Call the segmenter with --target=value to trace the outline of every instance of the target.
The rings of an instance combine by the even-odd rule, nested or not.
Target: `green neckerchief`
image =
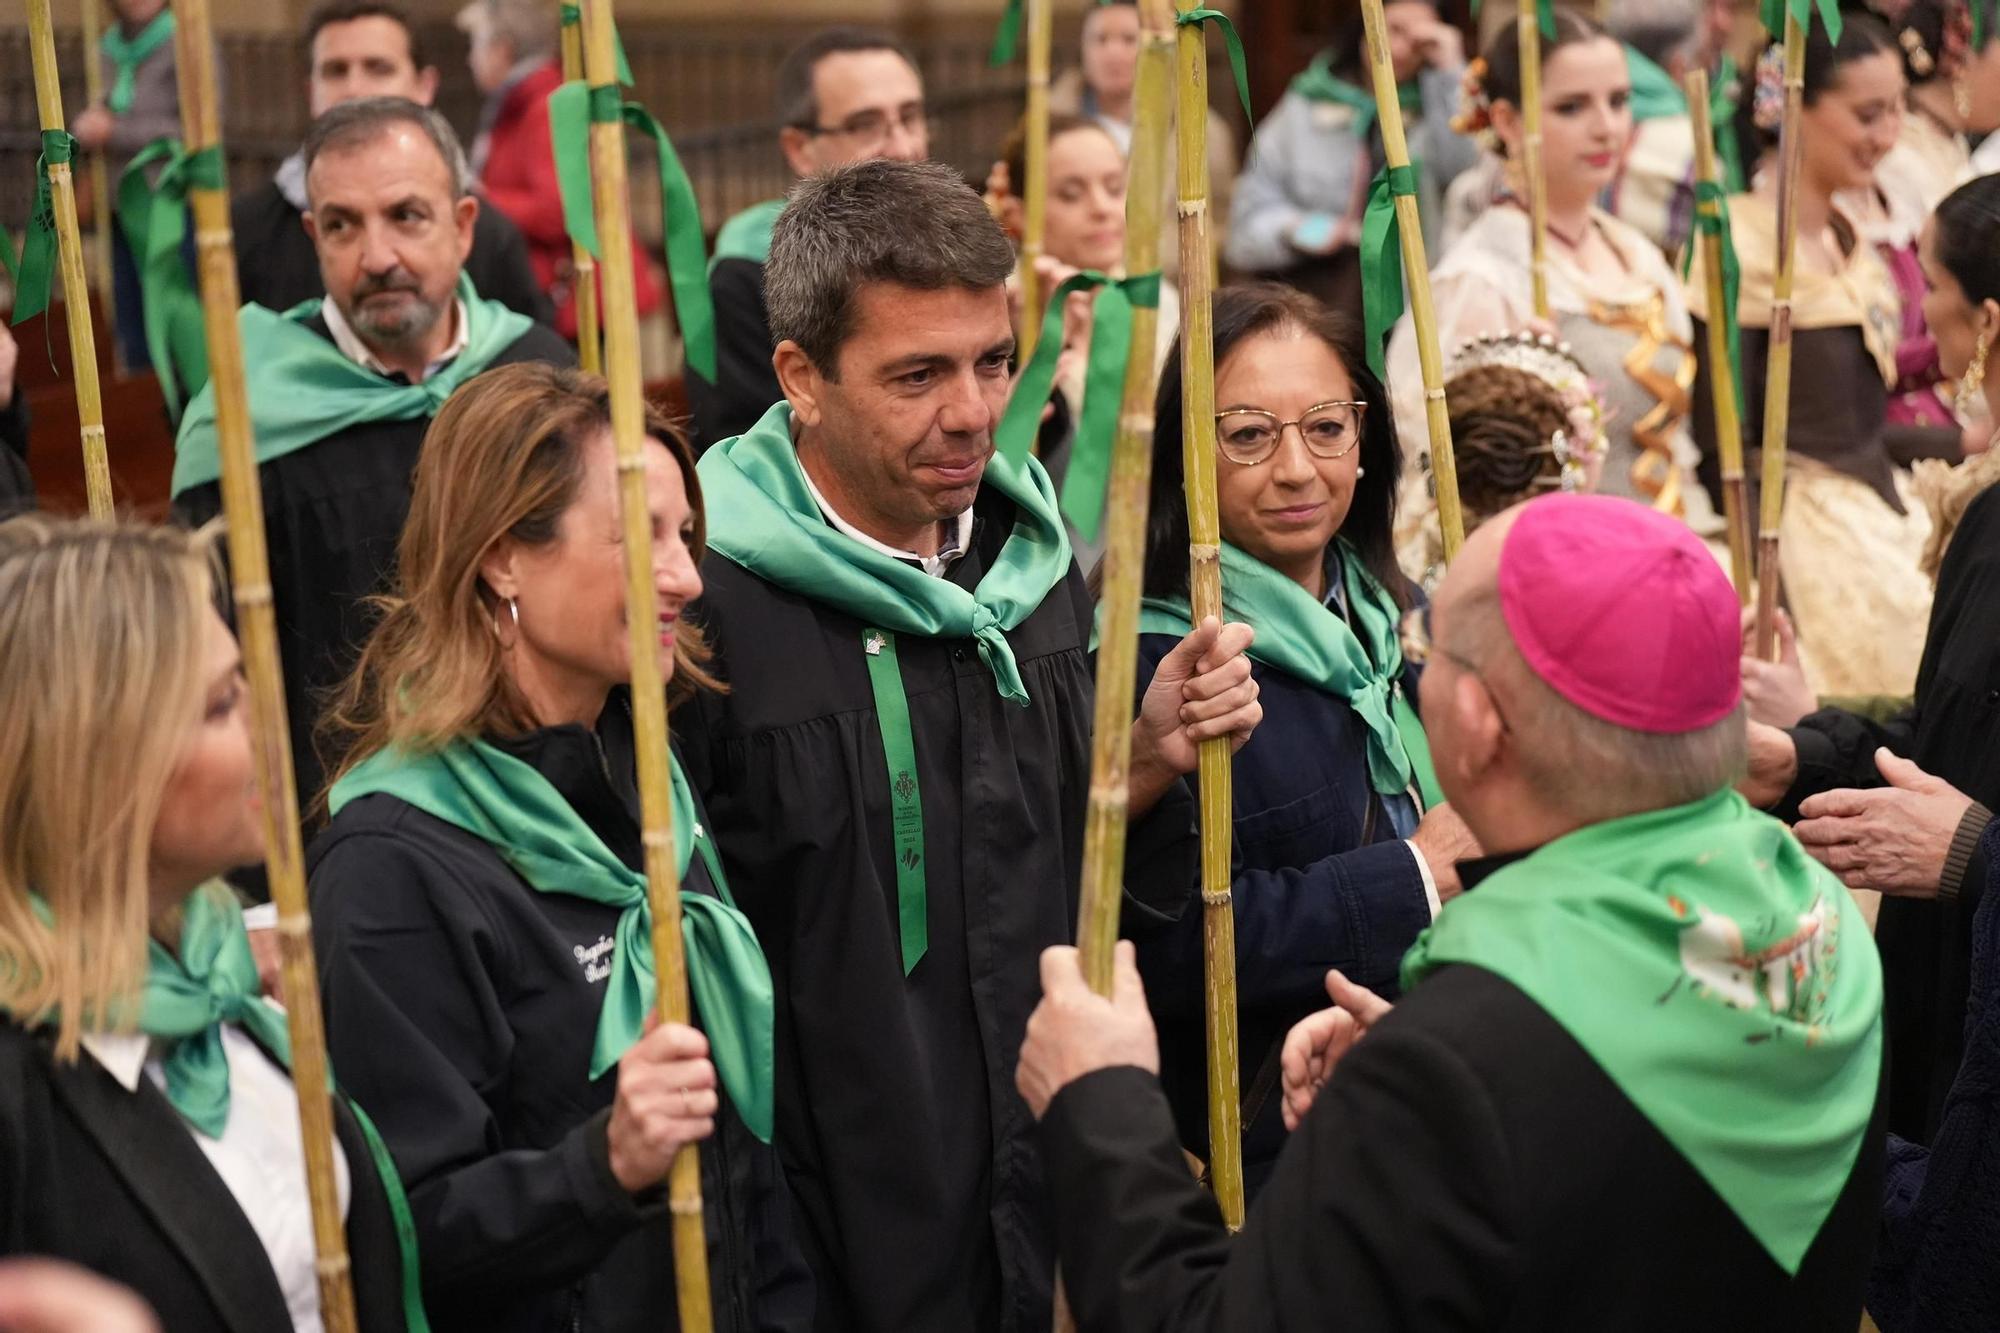
[[[710,272],[724,260],[734,259],[745,260],[761,265],[768,260],[775,221],[787,204],[783,197],[752,205],[727,220],[718,232],[710,262]]]
[[[717,377],[714,317],[707,280],[707,265],[699,206],[691,182],[665,129],[639,102],[621,101],[616,86],[589,87],[581,79],[567,81],[548,96],[552,148],[566,230],[575,244],[602,260],[593,200],[589,137],[591,123],[621,123],[654,141],[669,282],[688,366],[712,384]]]
[[[1882,973],[1864,921],[1840,881],[1808,857],[1786,829],[1727,789],[1693,803],[1590,826],[1549,843],[1450,903],[1405,956],[1401,976],[1405,992],[1441,965],[1465,962],[1495,973],[1520,989],[1559,1023],[1717,1193],[1786,1273],[1793,1275],[1847,1182],[1877,1097],[1882,1053]]]
[[[183,402],[208,381],[208,363],[202,302],[182,253],[187,224],[187,193],[194,188],[222,189],[225,185],[223,159],[219,145],[188,154],[176,138],[159,138],[141,149],[118,179],[116,219],[138,267],[146,341],[170,418],[178,419]],[[156,181],[148,182],[147,169],[159,160],[164,162]]]
[[[115,65],[114,81],[106,96],[106,108],[117,116],[129,111],[134,95],[137,68],[154,52],[174,38],[176,26],[173,10],[164,9],[130,39],[115,25],[100,38],[100,49]]]
[[[1418,176],[1414,166],[1386,167],[1372,181],[1364,214],[1359,252],[1363,283],[1365,356],[1371,371],[1386,382],[1385,358],[1386,342],[1404,310],[1405,298],[1400,223],[1395,207],[1395,195],[1417,196]]]
[[[646,875],[625,865],[536,768],[481,740],[457,741],[436,752],[378,751],[344,774],[328,796],[331,814],[363,795],[384,792],[485,841],[536,891],[569,895],[620,909],[613,960],[588,1068],[593,1081],[612,1069],[643,1033],[647,1016],[655,1008],[656,976]],[[695,817],[693,800],[677,757],[670,755],[677,876],[683,880],[697,848],[720,896],[680,893],[689,983],[724,1086],[744,1123],[760,1141],[769,1142],[773,1126],[774,1004],[770,971],[749,922],[732,902],[719,860]]]
[[[1631,82],[1630,110],[1634,122],[1688,115],[1687,96],[1663,68],[1628,43],[1624,48]]]
[[[457,387],[481,371],[533,326],[526,316],[480,297],[462,273],[455,294],[468,313],[468,343],[456,358],[420,384],[398,384],[350,360],[332,341],[305,326],[320,310],[323,298],[310,299],[281,314],[247,303],[239,313],[257,461],[262,465],[356,425],[419,419],[434,415]],[[205,385],[189,404],[178,434],[171,490],[174,496],[219,477],[213,385]]]
[[[1248,652],[1253,659],[1303,681],[1350,705],[1368,731],[1367,755],[1372,787],[1382,795],[1400,795],[1416,785],[1427,808],[1442,801],[1422,724],[1400,681],[1404,667],[1399,638],[1401,614],[1393,599],[1344,542],[1339,545],[1338,561],[1346,591],[1347,619],[1270,566],[1226,542],[1221,547],[1224,617],[1252,625],[1257,635]],[[1183,637],[1191,631],[1191,612],[1186,598],[1147,598],[1142,601],[1140,631]]]
[[[47,309],[59,250],[52,185],[48,175],[50,167],[71,162],[77,150],[76,140],[65,130],[42,130],[39,137],[40,151],[35,163],[36,180],[31,211],[18,256],[4,232],[0,232],[0,267],[4,267],[15,286],[12,323],[18,325]]]
[[[749,432],[711,448],[698,466],[708,511],[724,519],[708,533],[709,548],[778,587],[861,620],[860,648],[868,668],[890,788],[902,958],[906,976],[923,957],[928,941],[922,805],[915,750],[894,638],[973,638],[1001,697],[1026,707],[1030,701],[1005,633],[1027,620],[1071,568],[1071,549],[1049,478],[1036,460],[993,455],[983,480],[1017,505],[1017,519],[997,558],[972,591],[865,545],[829,524],[812,494],[792,440],[790,404],[775,404]]]
[[[222,1023],[235,1023],[290,1072],[292,1064],[288,1024],[283,1012],[265,999],[238,903],[226,885],[210,884],[190,895],[183,906],[179,955],[149,939],[147,968],[137,1028],[164,1050],[165,1092],[169,1103],[196,1132],[219,1140],[227,1124],[230,1104],[230,1074],[221,1032]],[[398,1241],[405,1324],[410,1333],[429,1333],[423,1303],[415,1227],[396,1166],[374,1125],[360,1106],[343,1097],[366,1143],[372,1165],[383,1188]],[[44,902],[31,899],[36,914],[53,927],[53,917]]]
[[[1322,51],[1313,58],[1306,69],[1290,83],[1289,91],[1307,100],[1346,106],[1354,113],[1353,130],[1356,136],[1365,138],[1373,131],[1377,117],[1377,103],[1373,93],[1334,74],[1331,67],[1332,55],[1331,51]],[[1398,84],[1398,99],[1403,112],[1418,115],[1422,110],[1421,90],[1415,79]]]
[[[1710,94],[1710,120],[1715,141],[1715,148],[1721,167],[1721,181],[1725,194],[1732,195],[1747,192],[1748,185],[1739,138],[1734,129],[1734,120],[1741,94],[1740,76],[1734,58],[1724,53],[1720,60]]]

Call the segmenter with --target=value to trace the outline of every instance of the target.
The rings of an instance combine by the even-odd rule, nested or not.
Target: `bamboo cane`
[[[1727,295],[1723,275],[1722,237],[1716,230],[1699,231],[1708,309],[1707,334],[1712,399],[1732,575],[1740,600],[1747,606],[1752,598],[1753,580],[1736,368],[1731,358],[1728,335]],[[1708,78],[1705,70],[1695,69],[1686,76],[1686,91],[1695,141],[1697,182],[1716,187],[1719,177],[1710,123]],[[1720,218],[1722,205],[1712,200],[1698,203],[1699,212],[1706,218]]]
[[[98,518],[112,518],[114,503],[104,427],[99,376],[71,165],[66,162],[49,162],[46,169],[52,192],[67,329],[72,358],[89,513]],[[34,82],[41,126],[44,131],[64,131],[65,124],[55,52],[50,0],[27,0]]]
[[[1797,234],[1797,200],[1803,148],[1801,133],[1806,32],[1788,6],[1784,28],[1784,101],[1779,150],[1780,168],[1777,190],[1777,238],[1762,435],[1762,461],[1754,647],[1758,657],[1776,661],[1775,615],[1782,579],[1780,544],[1792,370],[1792,312]]]
[[[609,381],[624,545],[633,714],[636,737],[644,853],[656,970],[656,1004],[662,1022],[686,1024],[691,1018],[671,811],[668,722],[658,654],[657,601],[645,477],[644,411],[624,125],[619,119],[590,124],[593,199],[602,252],[604,361]],[[712,1318],[697,1147],[689,1143],[677,1153],[670,1168],[669,1189],[679,1326],[683,1333],[710,1333]],[[593,88],[616,88],[611,0],[584,0],[582,41],[585,76]]]
[[[269,884],[277,909],[286,1011],[315,1243],[322,1318],[328,1333],[354,1333],[357,1324],[333,1159],[334,1128],[319,988],[310,932],[297,801],[266,545],[265,528],[237,315],[240,299],[226,182],[219,171],[208,184],[198,183],[189,191],[215,410],[222,493],[238,629],[251,698]],[[219,120],[208,0],[175,0],[178,83],[184,142],[189,153],[220,152]]]
[[[112,238],[114,202],[110,194],[108,164],[104,152],[91,152],[88,166],[92,190],[94,246],[92,273],[106,320],[115,331],[115,296],[113,279]],[[101,105],[104,100],[103,76],[99,50],[101,35],[100,0],[81,0],[81,14],[86,101],[88,105]],[[114,336],[110,341],[116,357],[117,341]]]
[[[1521,96],[1520,112],[1523,132],[1523,169],[1531,224],[1530,273],[1533,312],[1537,318],[1547,320],[1551,313],[1548,294],[1546,247],[1547,223],[1547,191],[1543,168],[1543,125],[1541,89],[1541,45],[1537,0],[1519,0],[1516,27]]]
[[[1426,420],[1445,561],[1455,558],[1465,536],[1443,380],[1443,367],[1419,213],[1415,198],[1398,194],[1394,200],[1400,235],[1404,276],[1425,393]],[[1390,58],[1382,0],[1361,0],[1366,42],[1386,162],[1391,169],[1406,169],[1411,165],[1394,70]]]
[[[603,370],[602,349],[598,303],[598,290],[595,259],[585,247],[572,242],[572,291],[575,304],[580,367],[588,373],[601,374]],[[565,19],[561,26],[561,56],[564,81],[582,78],[584,69],[583,40],[580,21],[572,22]]]
[[[1024,182],[1009,184],[1020,189],[1024,206],[1021,270],[1023,325],[1019,340],[1019,354],[1023,364],[1033,353],[1041,325],[1043,293],[1035,262],[1043,255],[1046,205],[1050,70],[1054,0],[1026,0],[1027,53]]]
[[[1218,505],[1211,275],[1208,219],[1209,173],[1204,125],[1208,103],[1208,67],[1202,27],[1190,25],[1177,29],[1177,171],[1182,320],[1181,342],[1183,463],[1190,538],[1190,604],[1192,624],[1223,616]],[[1199,750],[1201,862],[1205,968],[1205,1015],[1208,1075],[1210,1182],[1228,1229],[1239,1230],[1244,1216],[1235,944],[1232,896],[1232,749],[1227,736],[1203,742]],[[1201,0],[1176,0],[1181,12],[1197,8]]]

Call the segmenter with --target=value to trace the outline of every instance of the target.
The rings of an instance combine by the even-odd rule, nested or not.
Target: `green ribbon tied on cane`
[[[1394,201],[1396,196],[1416,196],[1418,188],[1417,172],[1413,166],[1389,167],[1378,173],[1371,184],[1361,230],[1360,263],[1363,276],[1364,320],[1367,364],[1378,377],[1385,377],[1385,342],[1405,307],[1400,225]]]
[[[593,200],[589,150],[589,124],[621,122],[656,142],[667,265],[688,366],[712,383],[716,377],[715,321],[707,279],[707,260],[698,203],[691,182],[663,126],[639,103],[620,100],[616,86],[589,87],[574,79],[559,87],[549,98],[553,146],[566,229],[572,241],[602,260]]]
[[[37,180],[31,213],[18,257],[4,237],[0,237],[0,261],[16,286],[12,322],[17,325],[47,310],[58,249],[53,192],[49,172],[52,167],[69,163],[76,152],[76,141],[66,130],[42,130],[40,137],[41,151],[35,163]]]
[[[1810,31],[1812,15],[1817,11],[1830,42],[1838,44],[1844,28],[1838,0],[1761,0],[1760,20],[1767,32],[1774,37],[1781,36],[1787,16],[1799,24],[1802,30]]]
[[[1726,189],[1717,182],[1697,181],[1695,185],[1695,208],[1694,223],[1696,236],[1711,235],[1718,237],[1723,294],[1721,310],[1710,310],[1709,318],[1723,320],[1728,356],[1737,397],[1738,414],[1743,414],[1742,365],[1738,303],[1741,280],[1740,264],[1734,247]],[[1683,255],[1682,278],[1688,278],[1697,245],[1688,244]]]
[[[1064,311],[1069,294],[1096,288],[1093,323],[1086,364],[1082,410],[1060,497],[1062,512],[1086,540],[1095,540],[1101,526],[1112,449],[1131,349],[1132,312],[1136,308],[1157,309],[1162,279],[1159,271],[1118,280],[1098,271],[1086,270],[1068,277],[1050,296],[1035,353],[1022,372],[995,434],[995,451],[1019,464],[1029,456],[1051,391],[1062,346]]]
[[[1213,8],[1196,8],[1177,13],[1175,21],[1177,27],[1198,27],[1211,23],[1220,30],[1223,36],[1236,87],[1247,119],[1254,122],[1248,86],[1246,58],[1240,38],[1228,16]]]
[[[188,191],[195,189],[223,190],[226,182],[223,156],[217,144],[189,153],[178,140],[163,138],[145,146],[121,175],[117,190],[117,216],[120,229],[136,261],[142,294],[146,342],[170,416],[178,421],[183,404],[207,382],[208,372],[205,325],[199,292],[183,258]],[[145,170],[155,162],[164,162],[156,180],[149,185]]]
[[[1710,94],[1710,121],[1724,189],[1728,194],[1744,193],[1748,188],[1748,180],[1743,163],[1741,141],[1732,127],[1741,95],[1739,71],[1733,58],[1725,53],[1720,60]]]
[[[614,22],[612,30],[617,80],[622,86],[635,86],[636,81],[632,73],[622,42],[622,38]],[[566,28],[581,28],[582,14],[580,6],[572,4],[562,4],[559,9],[561,25]]]
[[[105,107],[115,115],[122,115],[130,109],[135,94],[136,74],[139,66],[157,50],[174,38],[177,22],[171,8],[161,11],[130,39],[115,27],[100,38],[99,49],[114,65],[114,78],[105,100]]]
[[[1019,39],[1024,13],[1023,0],[1009,0],[999,23],[989,57],[989,65],[993,68],[1001,68],[1013,62],[1018,56]]]
[[[1538,28],[1544,39],[1553,42],[1556,38],[1553,0],[1537,0],[1537,10]],[[1480,16],[1482,5],[1480,0],[1470,0],[1470,16],[1476,21]]]

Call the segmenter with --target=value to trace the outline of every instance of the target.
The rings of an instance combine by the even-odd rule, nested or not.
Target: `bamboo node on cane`
[[[267,582],[252,584],[245,584],[235,587],[232,594],[234,603],[240,608],[273,605],[272,586]]]
[[[663,851],[671,851],[674,845],[671,829],[650,829],[642,830],[641,840],[644,847]]]
[[[1226,907],[1230,905],[1232,900],[1232,891],[1226,887],[1218,890],[1212,890],[1204,889],[1201,894],[1202,901],[1205,907]]]
[[[1189,548],[1191,561],[1200,562],[1211,562],[1219,559],[1220,549],[1218,544],[1198,543],[1191,543]]]
[[[345,1282],[351,1266],[347,1255],[343,1252],[330,1257],[320,1257],[315,1260],[315,1270],[318,1277],[322,1282]]]
[[[1120,428],[1131,432],[1150,443],[1153,433],[1153,419],[1149,411],[1141,413],[1137,412],[1123,414],[1119,419]]]
[[[1106,781],[1092,783],[1088,797],[1090,808],[1093,812],[1100,812],[1123,819],[1129,803],[1129,774],[1120,771],[1105,774]]]
[[[276,919],[275,930],[280,936],[301,939],[309,939],[311,932],[311,921],[309,913],[303,911],[281,915]]]
[[[1426,402],[1444,402],[1447,394],[1442,386],[1437,387],[1427,387],[1424,394]]]
[[[218,227],[198,228],[195,232],[195,243],[198,250],[233,249],[233,231],[228,225]]]
[[[688,1199],[672,1198],[669,1203],[670,1212],[675,1216],[700,1217],[703,1207],[701,1194],[697,1193]]]
[[[644,473],[646,466],[646,459],[643,453],[631,456],[619,455],[616,461],[616,469],[619,474],[638,473]]]
[[[1183,219],[1204,217],[1208,211],[1208,203],[1205,197],[1191,200],[1185,199],[1179,201],[1177,207],[1178,215]]]

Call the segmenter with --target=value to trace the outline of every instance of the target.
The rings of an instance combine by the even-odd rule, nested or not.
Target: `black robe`
[[[323,698],[347,676],[374,620],[365,599],[386,590],[410,503],[413,472],[430,418],[356,425],[262,465],[259,471],[297,789],[302,811],[318,796],[323,770],[312,739]],[[488,368],[529,360],[574,366],[575,351],[552,331],[538,324],[495,357]],[[181,493],[172,501],[175,518],[194,527],[221,513],[220,482],[208,482]],[[317,316],[305,326],[331,340],[323,319]]]
[[[325,295],[317,253],[302,224],[300,211],[287,200],[273,179],[269,179],[232,199],[231,212],[241,300],[281,312],[301,302]],[[555,312],[552,301],[536,282],[524,239],[515,224],[483,199],[474,224],[473,244],[463,267],[477,292],[544,325],[554,325]]]
[[[701,792],[738,901],[753,921],[774,973],[778,1011],[778,1141],[818,1284],[819,1329],[1043,1332],[1049,1323],[1052,1265],[1042,1170],[1013,1074],[1028,1015],[1039,996],[1039,950],[1072,940],[1088,781],[1093,682],[1086,652],[1093,607],[1076,568],[1008,638],[1032,703],[1026,708],[1002,699],[972,640],[898,638],[925,816],[929,950],[906,979],[901,962],[887,771],[857,619],[779,588],[714,554],[704,564],[707,591],[694,613],[710,634],[729,693],[702,696],[675,718],[689,775]],[[1179,917],[1194,895],[1197,845],[1190,797],[1178,782],[1152,813],[1130,826],[1126,923]],[[970,548],[948,577],[970,588],[996,557],[1014,520],[1013,504],[989,486],[981,490]]]
[[[1233,1240],[1225,1233],[1214,1200],[1189,1178],[1157,1080],[1131,1066],[1093,1072],[1060,1091],[1041,1122],[1067,1293],[1082,1333],[1351,1333],[1489,1330],[1511,1333],[1854,1333],[1880,1206],[1884,1148],[1882,1097],[1845,1185],[1794,1277],[1788,1277],[1720,1197],[1552,1016],[1510,983],[1474,965],[1450,965],[1423,981],[1337,1066]]]
[[[774,344],[763,287],[764,263],[741,256],[716,259],[709,278],[715,318],[717,377],[713,384],[690,372],[686,382],[692,416],[691,428],[698,450],[747,432],[782,395],[772,363]]]
[[[1992,809],[2000,809],[2000,488],[1989,488],[1969,504],[1943,558],[1912,706],[1883,724],[1833,708],[1813,713],[1792,730],[1799,761],[1797,781],[1773,812],[1791,822],[1806,796],[1838,787],[1872,788],[1883,785],[1873,757],[1877,747],[1886,747]],[[1958,902],[1884,896],[1875,937],[1883,959],[1891,1074],[1890,1129],[1915,1143],[1930,1143],[1960,1062],[1970,974],[1971,929],[1989,873],[1983,849],[1965,869]]]

